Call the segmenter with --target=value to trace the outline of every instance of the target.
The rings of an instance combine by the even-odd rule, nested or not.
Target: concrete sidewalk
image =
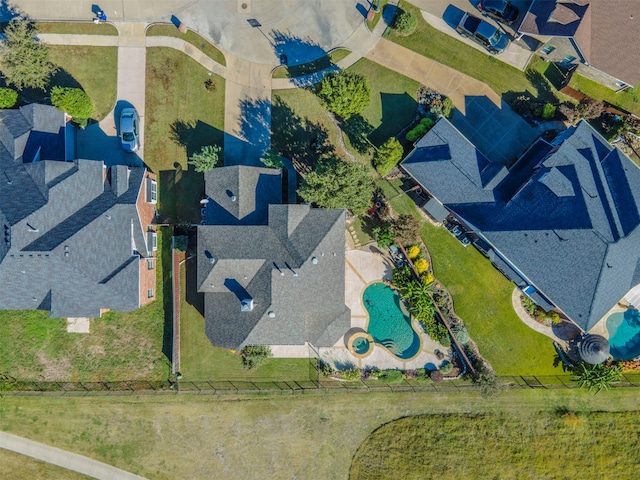
[[[101,480],[146,480],[142,477],[125,471],[82,455],[63,450],[21,437],[10,434],[4,432],[0,432],[0,448],[8,450],[24,455],[86,475]]]

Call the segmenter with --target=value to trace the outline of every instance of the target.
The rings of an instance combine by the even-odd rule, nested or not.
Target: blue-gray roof
[[[0,238],[6,248],[0,254],[0,309],[46,309],[52,317],[99,317],[101,308],[128,312],[139,306],[139,257],[133,250],[144,251],[136,239],[143,238],[135,201],[140,190],[144,169],[123,167],[128,188],[117,198],[105,176],[103,162],[88,160],[77,160],[73,162],[44,161],[18,165],[12,173],[14,179],[11,185],[0,180],[0,199],[11,198],[11,202],[0,202],[0,218],[3,222],[3,230],[9,233],[9,243]]]
[[[607,143],[588,123],[583,121],[566,133],[553,146],[540,142],[531,147],[528,159],[518,165],[490,192],[479,194],[480,186],[476,181],[470,188],[467,175],[456,175],[448,180],[459,185],[447,185],[444,204],[477,230],[499,253],[498,262],[505,261],[527,281],[568,315],[578,326],[587,331],[640,280],[640,169],[626,157]],[[430,170],[414,166],[423,157],[420,144],[402,165],[437,199],[446,179]],[[464,142],[460,139],[450,138],[456,146]],[[447,171],[452,173],[457,168],[450,166]]]

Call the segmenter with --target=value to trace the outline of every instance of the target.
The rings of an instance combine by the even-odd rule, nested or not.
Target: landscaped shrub
[[[373,235],[377,243],[380,248],[386,248],[390,246],[394,241],[394,237],[390,223],[384,222],[383,224],[375,227],[372,230]]]
[[[431,380],[435,383],[441,382],[443,379],[443,375],[439,370],[435,370],[430,372],[430,376]]]
[[[341,378],[346,381],[351,381],[360,380],[362,373],[359,368],[353,368],[345,370],[341,370],[339,373]]]
[[[455,107],[452,101],[449,97],[447,97],[443,100],[442,109],[442,115],[447,118],[451,118],[453,111]]]
[[[453,369],[453,364],[450,362],[448,361],[442,365],[439,369],[440,372],[444,375],[446,375],[450,373]]]
[[[427,271],[429,266],[427,261],[423,258],[419,258],[414,262],[414,266],[418,274],[420,275],[426,272]]]
[[[454,325],[451,329],[453,335],[458,343],[462,345],[469,343],[470,338],[469,334],[466,328],[462,325]]]
[[[14,90],[10,88],[0,88],[0,108],[12,108],[16,104],[18,97],[18,93]]]
[[[373,163],[376,169],[381,176],[385,176],[388,175],[392,168],[398,164],[402,158],[403,152],[403,147],[395,137],[390,138],[377,149],[373,157]]]
[[[407,36],[412,34],[416,30],[418,23],[417,17],[410,12],[406,11],[400,11],[396,17],[393,26],[394,30],[401,36]]]
[[[555,118],[556,108],[556,106],[552,104],[548,103],[546,103],[543,108],[542,117],[544,119],[549,120]]]
[[[423,136],[432,128],[435,123],[431,118],[425,117],[420,121],[418,125],[411,130],[406,134],[406,139],[411,142],[414,142]]]
[[[397,240],[403,244],[411,244],[417,242],[419,239],[419,231],[421,227],[420,221],[412,215],[404,214],[399,216],[394,225],[394,233]]]
[[[87,122],[93,112],[93,106],[90,98],[82,89],[78,88],[54,86],[51,92],[51,101],[54,106],[72,116],[74,121],[83,127]]]
[[[326,377],[328,377],[334,374],[335,370],[332,365],[325,361],[319,358],[318,363],[318,368],[322,375]]]
[[[421,250],[419,246],[417,245],[412,245],[406,249],[407,256],[412,260],[413,260],[417,259],[420,255],[421,254]]]
[[[392,284],[396,287],[402,290],[406,287],[409,283],[414,281],[414,277],[412,272],[409,266],[405,265],[405,266],[398,268],[393,269],[392,274]]]
[[[317,95],[323,107],[346,120],[355,115],[362,113],[369,103],[370,99],[370,89],[366,77],[356,73],[348,71],[344,71],[339,73],[330,73],[323,78],[316,88]]]
[[[620,381],[622,373],[620,365],[615,365],[597,364],[593,365],[581,363],[571,377],[572,380],[579,383],[581,389],[586,388],[590,391],[595,391],[596,394],[603,390],[608,390],[611,383],[615,383]]]
[[[242,359],[243,369],[250,370],[266,362],[272,355],[270,347],[263,345],[251,345],[249,346],[245,346],[240,352]]]
[[[434,281],[434,277],[433,276],[430,272],[426,271],[421,275],[421,278],[423,282],[425,285],[429,285]]]
[[[384,370],[378,378],[381,383],[388,384],[396,384],[401,383],[403,379],[402,372],[399,370]]]

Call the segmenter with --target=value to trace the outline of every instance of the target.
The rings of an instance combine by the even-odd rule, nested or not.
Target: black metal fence
[[[343,382],[329,379],[276,381],[255,379],[250,381],[233,379],[202,381],[168,381],[158,382],[136,381],[108,382],[26,382],[0,379],[0,395],[87,396],[196,394],[207,395],[244,394],[266,395],[329,394],[384,392],[448,392],[467,391],[476,387],[471,382],[464,380],[446,380],[439,382],[426,382],[422,383],[410,380],[404,380],[396,384],[385,384],[377,380]],[[501,387],[507,389],[578,389],[579,385],[567,375],[555,376],[508,376],[498,377]],[[621,381],[610,386],[614,389],[619,388],[640,387],[640,373],[624,374]]]

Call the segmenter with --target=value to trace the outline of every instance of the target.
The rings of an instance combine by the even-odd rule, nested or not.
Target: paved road
[[[146,480],[142,477],[125,471],[82,455],[70,452],[24,438],[3,432],[0,432],[0,448],[12,451],[18,453],[77,472],[101,480]]]

